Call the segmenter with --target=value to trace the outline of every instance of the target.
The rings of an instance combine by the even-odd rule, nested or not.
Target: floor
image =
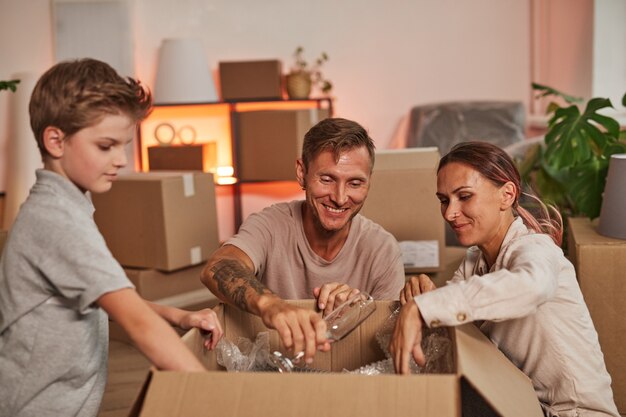
[[[123,342],[112,340],[109,346],[109,374],[106,388],[100,411],[98,417],[126,417],[135,398],[149,370],[150,363],[139,351],[129,344]]]

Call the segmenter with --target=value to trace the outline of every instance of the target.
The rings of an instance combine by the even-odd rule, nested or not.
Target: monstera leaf
[[[556,96],[566,102],[565,107],[553,102],[548,105],[547,112],[551,117],[548,123],[548,130],[545,136],[544,147],[539,153],[533,165],[531,174],[526,176],[544,201],[556,205],[565,214],[577,216],[583,215],[593,219],[599,215],[609,162],[611,154],[626,152],[626,143],[623,139],[624,132],[620,132],[619,123],[614,119],[600,113],[601,110],[613,107],[611,101],[605,98],[594,98],[588,101],[582,112],[578,104],[581,100],[575,97],[566,95],[555,89],[537,84],[533,84],[533,88],[541,93],[537,97]],[[626,106],[626,94],[621,102]]]
[[[599,216],[602,202],[602,194],[605,186],[609,163],[607,158],[598,158],[596,159],[591,159],[585,163],[577,165],[569,169],[570,173],[567,188],[568,193],[571,198],[574,212],[582,213],[591,218],[595,218]]]
[[[599,114],[598,110],[612,106],[609,99],[595,98],[588,102],[582,115],[576,105],[557,109],[549,122],[549,130],[545,137],[547,148],[545,154],[548,163],[558,169],[587,163],[591,158],[603,156],[606,147],[618,141],[619,137],[619,123],[612,118]]]

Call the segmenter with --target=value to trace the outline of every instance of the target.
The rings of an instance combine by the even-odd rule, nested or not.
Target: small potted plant
[[[290,99],[308,99],[311,93],[312,87],[316,87],[324,94],[328,94],[332,89],[332,83],[322,75],[321,70],[322,65],[328,60],[328,55],[323,51],[311,66],[305,59],[303,55],[304,51],[303,47],[300,46],[295,49],[294,56],[295,62],[291,70],[286,76],[286,88],[287,94]]]

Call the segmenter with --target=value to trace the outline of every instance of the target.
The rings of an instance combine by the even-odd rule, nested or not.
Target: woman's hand
[[[215,312],[211,309],[204,309],[198,311],[186,312],[180,317],[179,327],[184,330],[188,330],[192,328],[198,328],[205,339],[204,344],[206,349],[213,350],[223,335],[223,331],[219,320]]]
[[[436,286],[428,276],[424,274],[420,274],[419,276],[411,276],[407,281],[403,289],[401,290],[399,298],[400,298],[400,303],[403,305],[407,303],[407,301],[412,301],[414,297],[420,294],[436,289]]]
[[[423,320],[419,311],[417,304],[412,301],[403,305],[400,311],[390,342],[389,348],[393,360],[395,372],[401,374],[409,374],[409,355],[412,355],[416,362],[420,366],[424,366],[426,361],[421,347]]]

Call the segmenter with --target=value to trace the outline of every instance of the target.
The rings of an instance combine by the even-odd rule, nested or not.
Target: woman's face
[[[452,228],[461,244],[465,246],[477,245],[484,251],[497,253],[513,218],[511,206],[515,200],[515,187],[510,181],[499,187],[487,179],[475,169],[465,164],[455,162],[445,165],[439,172],[437,178],[437,195],[441,204],[441,214]]]

